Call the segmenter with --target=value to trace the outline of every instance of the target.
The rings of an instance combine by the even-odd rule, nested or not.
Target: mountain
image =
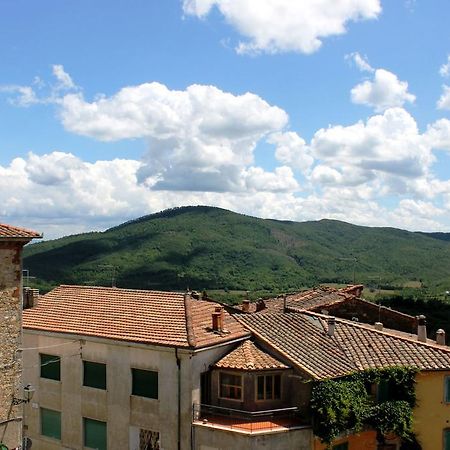
[[[213,207],[199,206],[177,208],[146,216],[104,231],[75,235],[30,245],[25,248],[24,266],[37,280],[37,285],[49,288],[57,284],[84,284],[111,285],[113,276],[119,287],[154,289],[225,289],[262,290],[282,292],[327,282],[349,283],[353,281],[386,285],[400,285],[413,281],[421,281],[427,285],[447,289],[450,285],[450,241],[445,233],[415,233],[392,228],[380,228],[364,227],[333,220],[324,220],[298,223],[287,221],[260,219]]]

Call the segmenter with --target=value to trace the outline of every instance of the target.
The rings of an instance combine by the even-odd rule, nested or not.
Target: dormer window
[[[225,372],[220,372],[219,381],[219,397],[221,398],[241,401],[243,397],[242,381],[242,375]]]
[[[281,397],[281,374],[270,374],[268,375],[259,375],[257,378],[257,385],[256,400],[260,401],[269,400],[279,400]]]

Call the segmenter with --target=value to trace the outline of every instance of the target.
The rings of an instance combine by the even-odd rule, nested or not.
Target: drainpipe
[[[178,420],[177,425],[178,434],[177,437],[177,449],[180,450],[181,448],[181,361],[178,355],[178,349],[179,348],[175,347],[175,353],[177,368],[177,373],[178,395],[178,412],[177,416]]]

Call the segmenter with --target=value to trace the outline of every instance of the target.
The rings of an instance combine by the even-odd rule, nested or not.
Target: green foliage
[[[368,228],[330,220],[300,223],[259,219],[212,207],[184,207],[165,211],[138,219],[100,233],[87,233],[30,245],[25,248],[24,266],[46,288],[62,283],[79,284],[111,285],[113,276],[119,287],[151,289],[202,289],[263,291],[271,293],[287,292],[328,282],[347,283],[352,282],[354,268],[357,282],[370,281],[377,277],[386,284],[400,285],[409,280],[422,279],[429,284],[450,285],[450,243],[427,235],[386,228]]]
[[[388,433],[393,433],[399,437],[405,442],[411,443],[415,441],[412,429],[412,411],[416,401],[415,392],[415,379],[416,369],[407,367],[392,367],[383,369],[373,369],[356,373],[344,378],[336,380],[327,380],[315,383],[312,390],[311,405],[311,410],[313,418],[314,432],[321,440],[329,445],[336,437],[347,431],[360,431],[364,425],[369,425],[382,436]],[[380,385],[380,383],[386,383],[390,386],[389,397],[386,401],[375,400],[371,395],[371,385]]]

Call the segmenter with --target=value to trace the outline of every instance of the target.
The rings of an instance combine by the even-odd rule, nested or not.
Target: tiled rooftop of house
[[[26,229],[5,224],[0,224],[0,240],[5,238],[10,239],[28,239],[41,238],[42,235],[34,231]]]
[[[288,368],[288,366],[261,349],[250,340],[246,340],[235,349],[226,355],[214,364],[214,367],[224,369],[244,370],[251,371],[263,370],[284,369]]]
[[[168,346],[189,347],[203,347],[250,335],[242,325],[227,313],[223,311],[224,323],[223,332],[212,332],[211,327],[211,316],[217,304],[192,298],[181,293],[173,292],[137,290],[115,288],[61,285],[45,295],[39,297],[38,306],[23,311],[23,329],[89,336],[133,342]]]
[[[286,295],[286,303],[283,296],[265,299],[263,301],[266,308],[257,311],[257,303],[250,303],[249,308],[249,312],[257,312],[265,313],[282,312],[285,306],[289,309],[299,309],[312,310],[343,302],[348,298],[356,297],[359,287],[362,291],[362,286],[357,285],[355,286],[349,286],[345,288],[339,289],[323,286],[305,291],[289,294]],[[242,310],[242,305],[239,306]]]
[[[418,341],[387,329],[379,330],[347,320],[335,319],[335,330],[332,337],[327,334],[328,328],[326,316],[310,312],[291,313],[286,313],[237,315],[238,320],[256,335],[263,342],[294,365],[307,376],[317,379],[339,377],[360,370],[400,365],[416,367],[422,370],[450,370],[450,348]]]

